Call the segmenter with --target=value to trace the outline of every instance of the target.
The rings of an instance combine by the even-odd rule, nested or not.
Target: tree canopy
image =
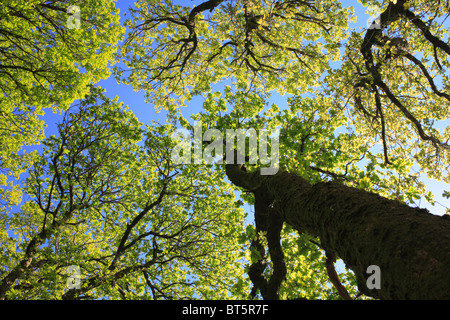
[[[0,11],[0,60],[0,87],[2,93],[0,99],[0,133],[2,142],[0,148],[0,178],[2,186],[9,186],[13,188],[2,188],[0,198],[4,206],[20,203],[21,192],[8,177],[16,177],[30,166],[36,154],[23,151],[24,147],[39,143],[44,137],[44,121],[42,117],[47,110],[64,111],[76,100],[87,94],[89,85],[109,76],[110,72],[108,65],[115,60],[113,55],[117,48],[117,44],[124,31],[119,22],[118,11],[112,1],[55,1],[22,1],[8,0],[3,2]]]
[[[388,297],[362,287],[361,268],[352,256],[336,272],[334,265],[343,249],[329,251],[336,236],[314,230],[328,224],[313,217],[323,211],[311,208],[314,224],[278,210],[296,211],[295,204],[302,203],[290,187],[292,182],[321,192],[323,183],[331,183],[327,192],[349,192],[348,204],[365,200],[365,194],[374,193],[380,198],[380,219],[390,220],[383,208],[416,208],[422,199],[434,204],[434,196],[422,178],[450,183],[449,73],[448,2],[423,0],[359,1],[365,8],[377,8],[376,19],[364,29],[350,28],[356,20],[353,7],[346,1],[260,0],[136,1],[121,23],[114,1],[8,1],[0,10],[0,86],[2,90],[0,109],[1,228],[0,299],[359,299]],[[237,169],[225,158],[214,161],[179,163],[173,156],[184,136],[198,138],[198,130],[214,132],[215,143],[219,134],[231,129],[251,133],[271,132],[265,153],[277,150],[277,178],[259,175],[267,163],[247,161]],[[110,77],[145,94],[146,101],[156,109],[168,112],[164,123],[139,119],[120,97],[112,97],[96,83]],[[44,136],[45,109],[61,112],[56,134]],[[200,144],[188,142],[189,160],[199,151],[211,150],[212,141],[200,136]],[[43,149],[24,152],[23,147],[41,144]],[[364,248],[384,247],[377,243],[360,243]],[[336,203],[336,208],[326,208],[340,214],[345,210]],[[248,161],[252,151],[246,148],[243,156]],[[385,224],[395,232],[394,219]],[[203,104],[199,111],[192,105],[199,100]],[[359,223],[351,215],[345,223]],[[368,220],[373,217],[366,207]]]

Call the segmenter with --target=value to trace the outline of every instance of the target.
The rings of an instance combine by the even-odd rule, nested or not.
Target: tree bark
[[[281,171],[272,176],[261,176],[259,172],[247,173],[238,165],[227,165],[226,171],[229,179],[236,185],[250,191],[263,190],[274,200],[273,205],[282,216],[283,220],[301,233],[306,232],[320,239],[322,247],[330,254],[334,254],[343,260],[347,266],[354,271],[359,289],[365,295],[380,299],[450,299],[450,221],[447,217],[435,216],[424,209],[414,208],[400,202],[382,197],[374,193],[332,182],[311,185],[304,179],[294,174]],[[366,269],[372,265],[378,266],[381,272],[380,289],[367,287],[367,280],[372,274]]]

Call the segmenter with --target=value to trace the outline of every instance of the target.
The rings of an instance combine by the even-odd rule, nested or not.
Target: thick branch
[[[340,281],[337,273],[334,267],[334,264],[336,260],[336,256],[335,254],[331,254],[327,252],[326,255],[326,269],[330,280],[338,292],[339,295],[345,300],[352,300],[352,299],[349,294],[345,287],[342,285]]]
[[[395,106],[404,114],[406,118],[414,124],[421,139],[432,142],[436,148],[440,147],[449,148],[449,146],[439,141],[436,137],[426,134],[421,124],[390,90],[388,86],[383,80],[380,70],[381,65],[375,65],[372,50],[373,45],[382,43],[382,29],[373,28],[368,30],[360,49],[365,61],[366,67],[372,76],[374,85],[380,87]],[[405,0],[400,0],[395,3],[391,1],[386,10],[380,16],[380,23],[383,28],[405,16],[413,22],[413,24],[423,31],[426,39],[431,42],[434,46],[442,49],[450,54],[450,47],[431,34],[425,24],[416,16],[404,8]],[[384,120],[382,116],[382,132],[385,155],[387,162],[386,143],[384,128]],[[381,111],[379,98],[376,99],[378,112]],[[424,72],[425,76],[429,73]],[[432,84],[433,91],[435,89]],[[417,62],[413,59],[412,61]]]
[[[419,29],[423,32],[425,38],[436,48],[436,47],[441,49],[445,52],[450,55],[450,46],[446,43],[437,37],[432,34],[429,30],[429,27],[418,17],[412,12],[409,10],[405,10],[404,14],[406,18],[407,18]]]
[[[125,245],[132,230],[147,213],[155,207],[162,202],[167,187],[167,183],[164,183],[163,188],[158,197],[155,201],[145,207],[138,215],[134,217],[130,224],[127,224],[127,227],[122,237],[110,266],[109,267],[110,270],[114,270],[117,264],[119,259],[121,256],[129,246]]]
[[[283,221],[281,216],[279,212],[275,209],[271,207],[269,217],[269,224],[267,234],[267,238],[269,250],[270,255],[273,267],[273,271],[268,284],[268,299],[273,300],[278,300],[279,298],[278,292],[279,288],[284,280],[285,280],[287,271],[284,259],[284,255],[282,250],[280,234],[283,226]]]
[[[275,300],[279,299],[278,291],[283,281],[285,280],[287,272],[282,249],[280,236],[283,225],[283,218],[274,205],[273,199],[268,191],[263,188],[255,188],[254,186],[262,185],[267,178],[261,175],[259,171],[249,173],[243,170],[242,166],[236,165],[227,165],[227,174],[230,180],[237,185],[239,183],[241,187],[245,186],[254,193],[255,201],[255,221],[257,234],[257,238],[252,243],[251,248],[255,248],[259,253],[261,257],[258,261],[252,264],[249,270],[249,276],[254,286],[251,294],[253,297],[256,293],[256,289],[259,289],[263,299]],[[259,237],[261,231],[265,231],[273,270],[272,274],[268,281],[264,275],[264,271],[267,265],[264,248],[260,241]]]

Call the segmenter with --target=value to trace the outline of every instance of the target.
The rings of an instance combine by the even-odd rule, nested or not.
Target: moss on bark
[[[450,273],[447,268],[450,264],[450,219],[430,214],[427,210],[410,207],[403,203],[385,198],[373,193],[336,183],[321,183],[311,185],[301,177],[284,172],[280,172],[273,176],[261,176],[258,185],[274,199],[274,204],[286,222],[301,232],[305,231],[320,238],[321,244],[328,252],[337,254],[356,275],[359,288],[366,295],[381,299],[450,299]],[[368,289],[367,280],[372,274],[366,272],[370,265],[379,266],[381,273],[381,289]],[[254,173],[251,176],[253,186],[257,180]],[[229,175],[232,182],[233,177]]]

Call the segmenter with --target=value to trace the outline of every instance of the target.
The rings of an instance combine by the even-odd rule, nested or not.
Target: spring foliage
[[[10,299],[73,298],[152,299],[226,299],[261,298],[257,293],[250,296],[252,285],[247,275],[250,264],[262,258],[249,244],[257,237],[264,238],[246,218],[254,199],[228,182],[222,165],[174,165],[170,156],[176,142],[170,138],[177,128],[192,130],[192,121],[202,121],[206,129],[279,129],[280,168],[299,175],[312,183],[333,180],[414,205],[421,199],[433,202],[433,195],[420,179],[423,175],[449,184],[449,147],[450,131],[445,122],[449,113],[449,31],[444,22],[448,14],[439,1],[359,1],[365,6],[379,7],[381,29],[350,30],[349,23],[355,21],[354,10],[344,2],[328,1],[217,0],[197,1],[190,7],[178,1],[137,0],[123,24],[128,31],[122,43],[118,43],[124,33],[113,1],[33,1],[9,1],[0,8],[0,87],[1,181],[0,294]],[[279,298],[340,299],[325,270],[326,256],[314,238],[298,234],[285,225],[281,237],[288,275],[279,288]],[[94,83],[109,76],[112,63],[116,80],[143,92],[156,109],[169,111],[166,123],[143,124],[118,97],[110,97]],[[41,116],[48,107],[64,113],[56,135],[45,138]],[[83,15],[80,28],[67,29],[67,6],[78,4]],[[340,280],[353,298],[358,294],[352,270],[340,269]],[[80,266],[81,288],[67,288],[67,266]],[[184,108],[195,98],[203,102],[201,110],[186,115]],[[42,152],[22,152],[24,146],[42,143]],[[27,171],[27,178],[14,186],[9,179]],[[271,277],[270,256],[265,274]]]

